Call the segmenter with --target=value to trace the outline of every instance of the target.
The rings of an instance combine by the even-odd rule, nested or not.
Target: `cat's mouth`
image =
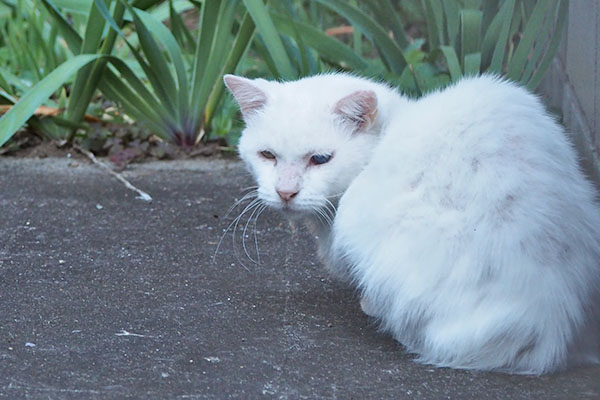
[[[298,216],[310,213],[313,209],[294,201],[288,202],[280,201],[275,202],[270,202],[269,206],[274,209],[289,217]]]
[[[298,205],[294,203],[290,203],[280,202],[277,208],[285,215],[296,215],[305,213],[309,211],[309,210],[304,207]]]

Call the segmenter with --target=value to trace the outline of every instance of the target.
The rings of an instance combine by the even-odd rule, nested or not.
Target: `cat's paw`
[[[375,308],[372,303],[371,303],[367,297],[361,297],[360,304],[362,311],[367,315],[373,317],[377,317]]]

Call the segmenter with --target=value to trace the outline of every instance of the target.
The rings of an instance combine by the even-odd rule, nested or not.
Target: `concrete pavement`
[[[226,234],[215,262],[211,260],[221,234],[237,213],[224,217],[227,210],[252,182],[239,163],[229,160],[199,160],[132,165],[124,176],[155,199],[150,204],[142,201],[131,191],[96,166],[66,158],[22,159],[0,158],[0,398],[15,399],[224,399],[229,398],[256,399],[600,399],[600,368],[586,368],[544,377],[529,377],[440,369],[415,363],[392,338],[378,333],[375,326],[360,310],[353,290],[331,280],[316,259],[314,245],[303,227],[293,227],[273,213],[262,214],[256,228],[261,261],[260,266],[247,260],[238,235],[235,255],[231,234]],[[254,257],[253,227],[248,225],[248,249]]]

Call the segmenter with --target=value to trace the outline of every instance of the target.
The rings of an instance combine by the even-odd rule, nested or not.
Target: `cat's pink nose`
[[[283,201],[288,202],[298,194],[298,191],[281,191],[277,190],[277,192],[279,196]]]

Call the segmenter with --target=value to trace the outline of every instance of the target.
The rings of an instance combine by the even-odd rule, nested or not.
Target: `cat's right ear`
[[[242,112],[244,120],[247,120],[250,115],[264,107],[267,101],[267,97],[264,91],[257,87],[253,81],[249,79],[229,74],[224,76],[224,82],[238,103]]]
[[[348,95],[339,100],[335,105],[333,111],[340,121],[343,124],[353,133],[367,130],[375,121],[377,114],[377,98],[375,92],[370,90],[359,90]]]

